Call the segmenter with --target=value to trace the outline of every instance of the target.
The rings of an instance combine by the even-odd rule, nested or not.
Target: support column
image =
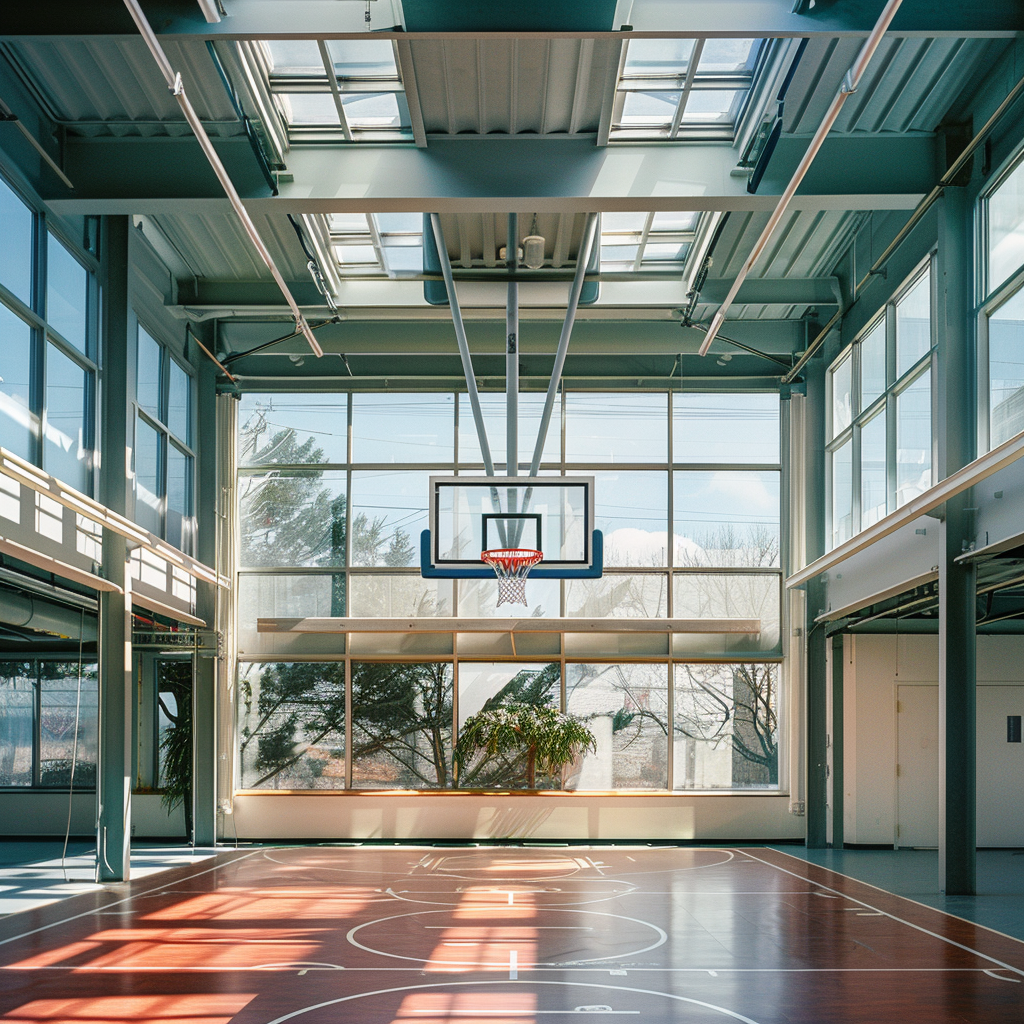
[[[134,693],[132,669],[131,579],[127,564],[128,552],[126,539],[106,529],[102,545],[104,576],[125,592],[100,594],[99,631],[99,698],[97,800],[97,879],[101,882],[129,880],[130,873],[131,793],[133,778],[134,731],[133,726]],[[129,344],[128,251],[129,227],[128,217],[104,217],[101,248],[104,262],[104,299],[101,335],[100,432],[97,448],[100,457],[99,500],[114,511],[130,517],[133,503],[127,487],[131,468],[127,457],[131,443],[131,405],[126,396],[134,393],[134,346]]]
[[[976,573],[974,564],[959,565],[954,560],[967,549],[974,537],[973,492],[965,492],[947,502],[942,529],[944,548],[939,568],[939,888],[949,895],[972,895],[976,890]],[[937,479],[943,479],[974,459],[977,426],[974,350],[970,318],[971,243],[968,205],[962,188],[948,188],[942,200],[935,285],[937,332],[936,441]]]
[[[213,846],[217,838],[217,746],[218,670],[220,665],[215,645],[204,645],[206,650],[196,652],[193,673],[193,775],[192,790],[193,812],[193,841],[195,845]],[[197,491],[196,495],[197,537],[196,556],[207,565],[217,567],[218,505],[216,373],[209,360],[203,360],[197,376]],[[197,614],[213,629],[217,619],[217,594],[215,585],[197,581]]]
[[[836,849],[844,849],[844,696],[843,692],[845,659],[844,635],[838,634],[832,637],[831,726],[831,756],[830,799],[832,826],[832,846]]]
[[[506,476],[518,476],[518,414],[519,392],[519,355],[518,346],[519,324],[519,286],[517,281],[509,280],[507,287],[506,330]],[[508,216],[507,252],[507,264],[510,274],[515,274],[518,268],[518,215],[511,212]],[[519,541],[517,536],[516,543],[509,546],[518,546]],[[510,506],[509,511],[518,511]]]
[[[827,739],[828,735],[826,641],[824,624],[815,623],[825,604],[825,586],[818,578],[807,585],[807,663],[806,718],[807,738],[806,846],[820,849],[827,847]],[[821,556],[825,549],[825,376],[826,366],[823,356],[808,361],[806,369],[807,390],[805,420],[807,455],[805,467],[806,563]]]

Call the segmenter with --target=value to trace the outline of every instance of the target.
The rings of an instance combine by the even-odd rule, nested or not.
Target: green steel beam
[[[977,562],[956,560],[974,541],[975,500],[969,490],[946,501],[942,534],[945,546],[939,568],[939,888],[948,895],[971,895],[976,892],[977,658],[976,652]],[[943,479],[972,461],[976,456],[975,365],[971,310],[971,247],[972,209],[961,187],[949,187],[940,201],[935,279],[937,352],[936,423],[938,478]]]
[[[282,303],[280,291],[272,281],[240,281],[197,279],[180,281],[176,305],[195,310],[229,308],[242,311],[247,307],[258,307],[265,312],[269,308],[280,307],[282,316],[288,316],[288,307]],[[748,279],[741,288],[736,303],[756,305],[812,305],[818,307],[832,307],[838,305],[835,279],[827,277],[813,278],[794,277],[782,279]],[[287,283],[301,306],[321,308],[327,316],[327,305],[309,278]],[[725,294],[730,282],[722,278],[707,281],[701,293],[701,302],[714,303]],[[679,280],[677,275],[666,275],[666,288],[678,292]],[[664,304],[673,307],[679,303],[678,296],[669,294]],[[490,279],[493,283],[505,284],[507,279],[496,275]],[[386,286],[387,280],[382,278],[380,283]]]
[[[845,664],[844,639],[840,633],[832,637],[832,668],[831,691],[832,708],[831,721],[831,776],[830,780],[832,835],[831,846],[836,849],[842,849],[845,843],[844,832],[844,674]]]
[[[246,139],[216,142],[251,213],[414,212],[575,213],[661,210],[770,212],[778,197],[763,181],[757,196],[746,192],[746,173],[735,174],[737,154],[732,147],[712,144],[618,145],[599,149],[591,138],[540,139],[518,135],[433,140],[425,150],[410,144],[293,147],[288,156],[291,182],[281,182],[279,196],[272,198]],[[193,138],[68,138],[64,168],[76,185],[73,197],[63,187],[49,186],[45,196],[58,213],[99,214],[219,213],[229,209]],[[825,171],[792,200],[793,210],[911,210],[935,182],[930,168],[935,144],[931,135],[918,138],[871,137],[827,140],[818,159],[834,171],[841,189]],[[780,169],[807,145],[802,139],[784,147]]]
[[[819,3],[807,14],[793,14],[793,0],[732,0],[727,4],[709,3],[705,0],[635,0],[629,17],[636,34],[690,36],[866,36],[875,22],[881,3]],[[220,39],[365,36],[362,4],[329,0],[291,0],[286,4],[264,0],[229,0],[229,17],[207,25],[195,0],[146,0],[143,6],[157,33],[163,36]],[[5,11],[0,39],[13,40],[24,37],[77,36],[134,37],[134,28],[119,0],[45,0],[32,4],[9,4]],[[1020,29],[1020,7],[1012,0],[987,0],[983,3],[937,5],[931,0],[905,0],[893,26],[893,34],[913,36],[1010,36]],[[626,33],[600,33],[589,27],[578,31],[539,22],[537,37],[561,36],[630,35]],[[373,4],[371,28],[387,39],[395,34],[383,32],[394,20],[390,4]],[[506,31],[482,31],[476,24],[471,35],[489,36],[514,34]],[[440,32],[424,32],[421,36],[435,36]]]
[[[131,575],[127,570],[128,551],[125,537],[104,529],[102,543],[103,575],[124,591],[100,594],[99,636],[99,716],[97,770],[97,880],[101,882],[129,881],[130,873],[131,797],[133,774],[135,693],[133,684]],[[100,464],[99,500],[118,514],[132,516],[133,499],[126,477],[126,453],[132,444],[132,404],[124,398],[135,393],[134,346],[129,346],[129,223],[127,217],[107,218],[103,226],[102,249],[104,256],[104,312],[101,333],[101,360],[104,370],[100,400],[99,460]]]

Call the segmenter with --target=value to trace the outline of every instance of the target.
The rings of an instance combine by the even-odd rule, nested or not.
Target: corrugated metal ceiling
[[[858,91],[848,99],[832,131],[844,133],[932,132],[967,86],[983,77],[983,71],[1009,43],[1005,40],[889,37],[883,40],[866,71]],[[860,47],[860,40],[841,38],[831,39],[811,38],[786,99],[784,131],[794,133],[810,133],[816,129]]]
[[[441,222],[446,244],[452,264],[468,268],[482,264],[488,268],[498,264],[498,250],[507,244],[507,214],[462,214],[441,214]],[[540,214],[535,217],[520,213],[518,221],[518,236],[520,244],[526,235],[537,233],[546,239],[545,256],[550,266],[559,267],[574,264],[586,221],[585,214]]]
[[[179,108],[142,40],[76,39],[52,38],[4,44],[2,49],[55,121],[69,125],[77,134],[96,136],[176,136],[190,133]],[[166,39],[163,44],[172,66],[182,74],[190,99],[212,135],[224,136],[241,134],[243,129],[204,42],[177,43]]]
[[[407,46],[427,134],[551,133],[572,134],[598,131],[604,99],[614,86],[620,50],[619,41],[564,39],[436,39],[411,41]],[[407,67],[402,67],[407,86],[411,83]]]
[[[271,280],[271,275],[234,214],[226,213],[218,215],[162,215],[149,217],[198,278],[215,280],[246,281]],[[270,253],[287,280],[308,280],[306,260],[293,229],[286,216],[253,214],[253,220]]]

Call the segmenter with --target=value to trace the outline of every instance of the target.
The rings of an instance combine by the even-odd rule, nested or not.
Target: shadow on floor
[[[95,844],[84,842],[69,843],[66,858],[62,859],[63,843],[59,841],[0,841],[0,917],[44,906],[75,895],[102,890],[109,886],[95,882],[96,866]],[[131,870],[133,880],[173,868],[207,859],[215,855],[216,850],[179,845],[133,845],[131,852]]]
[[[977,896],[948,896],[939,891],[937,850],[810,850],[797,846],[781,846],[776,849],[888,891],[1006,934],[1024,941],[1024,850],[979,850],[977,856]]]

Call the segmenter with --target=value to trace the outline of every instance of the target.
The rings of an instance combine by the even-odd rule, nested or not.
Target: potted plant
[[[456,778],[464,785],[477,777],[482,767],[488,763],[501,762],[514,765],[514,774],[525,781],[525,788],[536,789],[538,776],[544,776],[553,781],[563,768],[588,752],[596,752],[596,739],[585,723],[571,715],[561,713],[549,705],[517,702],[489,706],[467,719],[461,729],[454,756]]]

